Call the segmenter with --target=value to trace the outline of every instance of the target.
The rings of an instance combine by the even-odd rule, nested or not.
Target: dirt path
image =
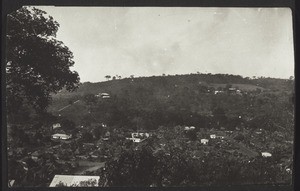
[[[73,104],[70,104],[58,110],[59,111],[61,111],[71,106]],[[74,102],[72,103],[74,104],[80,101],[81,100],[78,100]]]

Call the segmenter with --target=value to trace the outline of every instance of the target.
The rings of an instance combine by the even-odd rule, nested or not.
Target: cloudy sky
[[[88,81],[93,82],[103,81],[105,75],[128,77],[132,75],[137,76],[147,76],[167,74],[186,74],[199,72],[204,73],[224,73],[241,75],[245,77],[260,76],[286,78],[294,75],[294,63],[292,18],[290,9],[284,8],[197,8],[129,7],[37,7],[44,10],[61,24],[56,37],[67,45],[74,54],[75,65],[72,69],[78,72],[82,82]]]

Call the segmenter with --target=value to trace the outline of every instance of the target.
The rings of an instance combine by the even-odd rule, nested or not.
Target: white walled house
[[[200,140],[201,144],[206,145],[207,145],[209,140],[207,139],[202,139]]]
[[[211,134],[210,137],[211,139],[215,139],[216,137],[216,135],[215,134]]]
[[[56,129],[61,127],[61,124],[60,123],[56,123],[52,125],[52,130]]]
[[[273,155],[271,153],[267,152],[263,152],[261,153],[262,157],[271,157]]]
[[[56,139],[61,140],[59,139],[63,140],[67,140],[71,138],[73,136],[65,134],[61,134],[57,133],[58,134],[53,134],[52,137],[52,139]]]
[[[187,126],[183,129],[187,131],[190,130],[194,130],[196,128],[194,126],[190,126],[190,127]]]

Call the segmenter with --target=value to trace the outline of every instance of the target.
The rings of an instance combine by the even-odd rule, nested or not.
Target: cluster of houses
[[[68,134],[66,134],[62,129],[61,131],[61,127],[62,127],[60,123],[56,123],[52,125],[51,130],[54,132],[60,132],[58,133],[52,134],[51,139],[54,140],[67,140],[72,138],[72,135]]]
[[[130,138],[126,138],[127,140],[131,140],[135,143],[139,143],[145,140],[150,137],[150,134],[148,133],[141,133],[135,132],[137,133],[131,133],[131,137]]]

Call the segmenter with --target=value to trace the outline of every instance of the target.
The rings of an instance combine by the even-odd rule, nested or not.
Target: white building
[[[186,130],[194,130],[196,128],[193,126],[189,127],[187,126],[183,129]]]
[[[56,123],[52,125],[52,129],[60,128],[61,126],[61,124],[60,123]]]
[[[262,157],[271,157],[273,155],[271,153],[267,152],[263,152],[261,153]]]
[[[200,142],[201,140],[201,144],[206,145],[207,145],[209,140],[207,139],[201,139]]]
[[[69,175],[55,175],[52,181],[49,186],[50,187],[64,186],[71,187],[81,186],[84,187],[97,187],[99,182],[100,176],[95,176]]]
[[[215,134],[211,134],[210,137],[211,139],[215,139],[216,137],[216,135]]]
[[[59,134],[53,134],[52,137],[54,139],[68,140],[69,139],[73,136],[70,135],[62,134],[57,133]]]

